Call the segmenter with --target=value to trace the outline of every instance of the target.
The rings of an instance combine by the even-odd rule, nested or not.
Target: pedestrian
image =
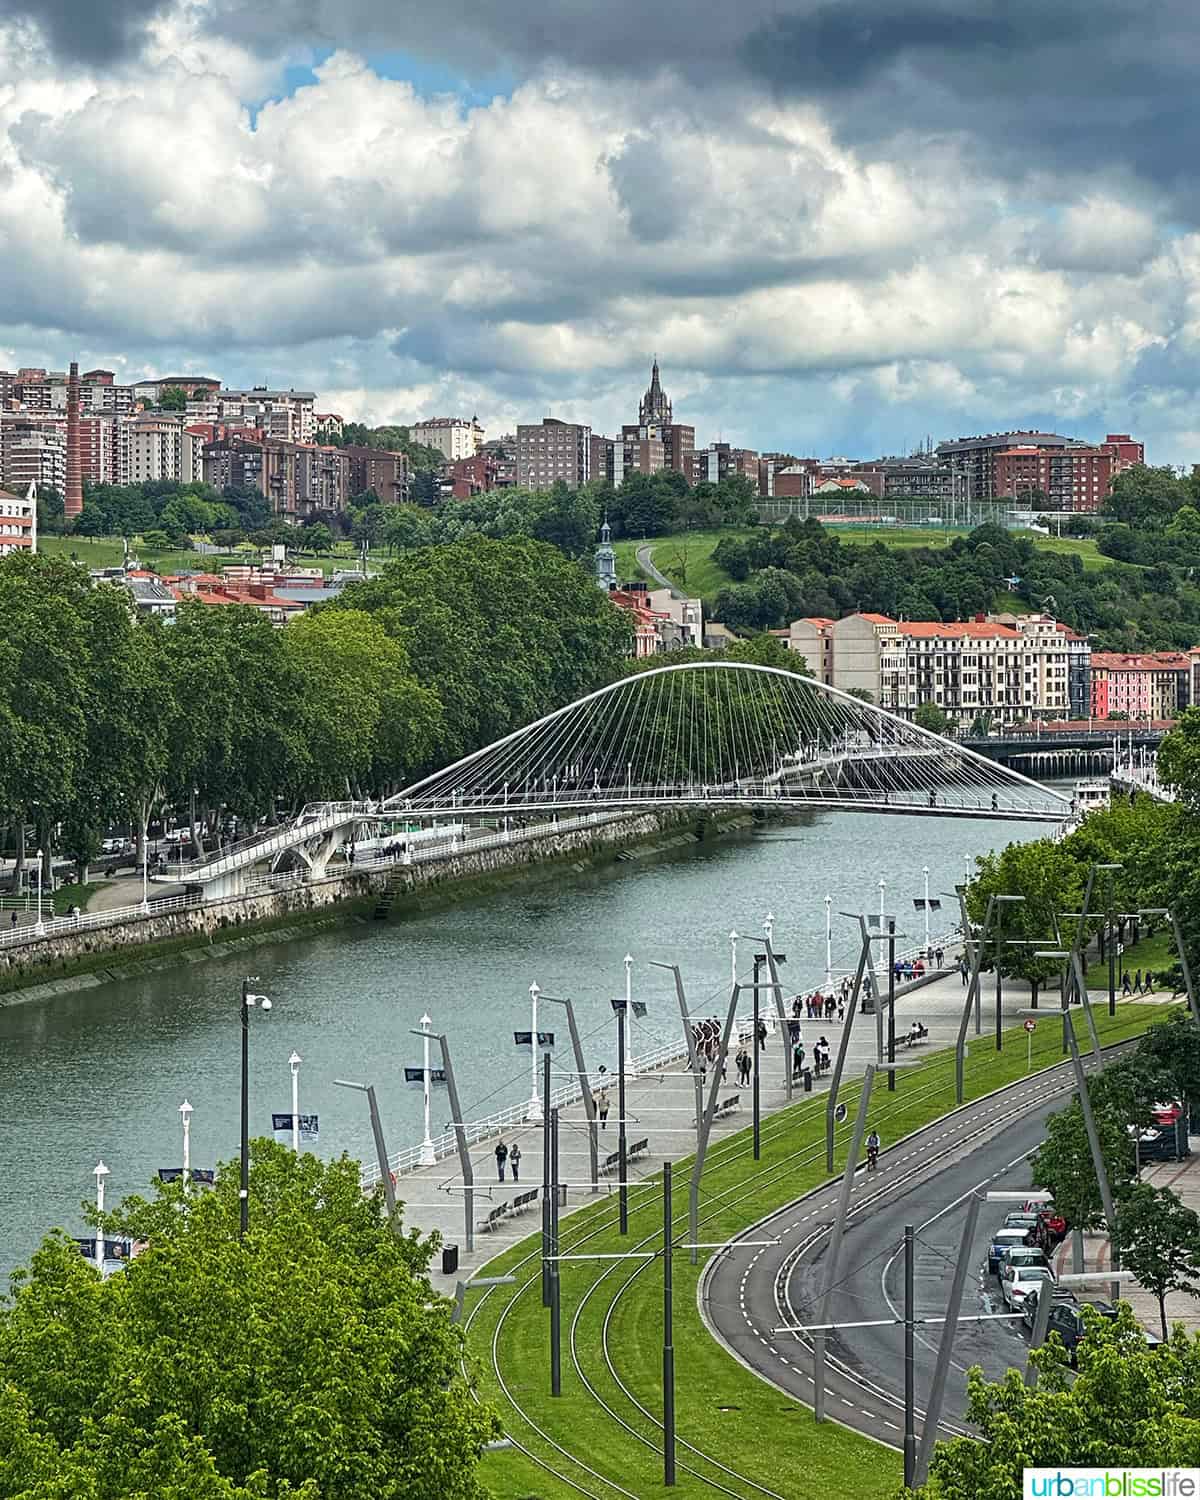
[[[831,1021],[833,1017],[836,1006],[835,998],[831,995],[826,998],[824,1009],[824,1019]]]
[[[1147,969],[1144,976],[1143,987],[1143,993],[1147,994],[1151,993],[1152,987],[1152,981],[1151,971]]]
[[[802,998],[798,995],[794,997],[792,1008],[792,1016],[798,1020],[802,1017]]]
[[[1122,974],[1122,991],[1123,997],[1128,997],[1131,992],[1131,982],[1127,971]]]
[[[11,926],[14,930],[18,925],[18,913],[14,910],[11,917]]]
[[[601,1129],[605,1130],[610,1107],[609,1097],[606,1088],[602,1088],[596,1100],[596,1105]]]
[[[960,956],[959,965],[960,978],[962,987],[966,987],[967,983],[969,970],[966,955]]]
[[[1142,981],[1142,972],[1140,966],[1135,972],[1132,987],[1132,991],[1136,994],[1141,993]]]
[[[521,1157],[521,1153],[519,1143],[514,1143],[509,1154],[509,1164],[511,1169],[512,1179],[514,1183],[519,1182],[519,1172]]]
[[[793,1058],[792,1075],[794,1080],[800,1077],[803,1073],[805,1057],[805,1049],[802,1043],[798,1040],[793,1048]]]
[[[837,1006],[837,1019],[839,1023],[844,1022],[846,1005],[846,998],[843,996],[839,998]]]
[[[944,966],[944,948],[938,947],[935,954],[937,967],[940,971]]]
[[[768,1033],[765,1021],[759,1019],[757,1026],[757,1038],[759,1050],[765,1050],[765,1044]]]
[[[502,1184],[505,1180],[505,1170],[509,1153],[508,1148],[502,1138],[495,1147],[495,1156],[497,1165],[498,1179]]]

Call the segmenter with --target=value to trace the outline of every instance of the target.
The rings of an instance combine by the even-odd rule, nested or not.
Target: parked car
[[[1037,1223],[1033,1234],[1034,1242],[1049,1253],[1065,1238],[1069,1227],[1065,1218],[1051,1205],[1045,1205],[1038,1209]]]
[[[1002,1269],[1000,1280],[1001,1294],[1007,1306],[1014,1311],[1021,1311],[1025,1299],[1029,1292],[1036,1288],[1040,1290],[1043,1284],[1054,1284],[1053,1274],[1047,1267],[1031,1266],[1009,1266]]]
[[[1027,1293],[1021,1307],[1023,1323],[1031,1331],[1035,1321],[1041,1290],[1038,1286]],[[1076,1297],[1069,1289],[1055,1285],[1052,1294],[1054,1304],[1076,1305]]]
[[[1086,1324],[1080,1305],[1056,1304],[1050,1310],[1047,1332],[1047,1340],[1052,1333],[1058,1335],[1067,1351],[1072,1367],[1076,1367],[1078,1346],[1086,1339]],[[1116,1320],[1117,1308],[1107,1301],[1097,1301],[1090,1304],[1099,1316],[1109,1320]]]
[[[1031,1231],[1037,1226],[1038,1216],[1036,1210],[1013,1210],[1006,1215],[1004,1222],[1005,1228],[1021,1227]]]
[[[994,1232],[989,1243],[987,1265],[988,1273],[998,1274],[1001,1254],[1004,1249],[1013,1246],[1024,1246],[1028,1244],[1028,1231],[1022,1228],[1002,1227]]]
[[[1003,1245],[998,1256],[998,1274],[1002,1274],[1006,1265],[1049,1267],[1049,1261],[1044,1251],[1038,1247],[1024,1244]]]

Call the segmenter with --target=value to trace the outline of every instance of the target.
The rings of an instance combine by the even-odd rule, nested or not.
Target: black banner
[[[555,1047],[555,1033],[551,1031],[538,1031],[538,1045],[543,1048],[548,1049]],[[532,1031],[514,1031],[514,1041],[517,1046],[531,1046]]]
[[[406,1085],[424,1087],[424,1067],[411,1067],[405,1066],[404,1074]],[[445,1069],[431,1067],[429,1071],[430,1075],[430,1082],[432,1086],[445,1086],[447,1082]]]

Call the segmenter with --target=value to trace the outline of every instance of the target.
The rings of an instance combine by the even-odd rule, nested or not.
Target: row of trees
[[[385,793],[612,679],[623,669],[630,636],[627,620],[596,588],[586,571],[552,547],[520,538],[509,542],[474,541],[406,555],[373,579],[278,631],[256,610],[183,603],[173,625],[135,618],[124,589],[91,585],[85,570],[61,560],[16,554],[0,561],[0,813],[11,826],[33,824],[48,865],[53,845],[85,865],[108,827],[126,822],[141,831],[152,809],[165,804],[193,822],[218,826],[220,811],[251,819],[316,798]]]
[[[777,530],[762,529],[749,538],[725,537],[714,550],[713,561],[736,581],[718,592],[714,611],[731,629],[774,629],[801,615],[838,617],[859,609],[914,619],[955,620],[1002,606],[1016,610],[1045,609],[1091,638],[1099,650],[1186,649],[1200,637],[1200,592],[1191,576],[1200,563],[1200,530],[1197,526],[1197,549],[1147,567],[1115,561],[1087,573],[1079,556],[1058,553],[990,522],[945,547],[919,547],[900,551],[880,543],[864,546],[845,543],[812,518],[790,521]]]

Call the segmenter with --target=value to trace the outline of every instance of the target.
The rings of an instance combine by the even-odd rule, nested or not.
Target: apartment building
[[[368,491],[375,491],[382,503],[405,503],[410,499],[411,466],[405,454],[355,445],[347,445],[339,450],[345,457],[348,467],[347,480],[350,496],[360,495]]]
[[[0,480],[6,488],[19,494],[27,492],[30,482],[35,482],[41,487],[51,487],[63,494],[66,488],[67,425],[65,410],[60,416],[45,412],[6,411],[0,414]]]
[[[967,727],[982,714],[992,714],[1008,724],[1036,716],[1077,717],[1084,712],[1090,687],[1088,642],[1049,616],[981,616],[969,622],[896,621],[882,614],[857,613],[836,621],[816,617],[791,622],[787,645],[804,657],[812,674],[841,691],[863,693],[882,708],[909,718],[924,702],[936,705],[958,727]]]
[[[1144,462],[1144,446],[1127,434],[1108,434],[1102,444],[1091,445],[1062,435],[1035,431],[1012,431],[965,438],[940,444],[936,451],[938,463],[951,471],[954,497],[971,501],[1005,499],[1027,502],[1033,490],[1045,493],[1050,508],[1066,510],[1098,510],[1113,478],[1130,465]]]
[[[224,435],[202,445],[203,480],[220,491],[227,487],[256,488],[267,498],[274,513],[286,522],[301,523],[320,516],[335,514],[345,510],[350,492],[350,463],[346,450],[312,444],[297,444],[245,433]]]
[[[1198,685],[1196,666],[1200,652],[1126,653],[1092,653],[1090,715],[1101,720],[1118,713],[1132,720],[1162,720],[1175,718],[1196,699],[1193,693],[1194,681]]]
[[[560,480],[570,488],[577,488],[591,478],[591,429],[589,425],[570,423],[547,417],[539,424],[518,424],[516,437],[518,485],[533,489],[547,489]]]
[[[759,456],[757,451],[734,447],[726,443],[715,443],[706,448],[694,451],[690,463],[690,477],[693,484],[704,482],[718,483],[732,475],[739,474],[748,478],[758,490],[759,484]]]
[[[36,501],[28,495],[24,497],[0,490],[0,556],[20,551],[36,551]]]
[[[316,432],[315,392],[292,390],[282,391],[256,387],[247,391],[216,389],[206,386],[205,390],[199,390],[188,403],[187,414],[190,422],[214,422],[251,427],[278,441],[297,443],[313,443]]]
[[[435,449],[450,463],[473,457],[483,448],[486,433],[475,416],[470,419],[455,417],[442,417],[423,420],[408,429],[412,441]]]
[[[188,482],[203,478],[203,440],[188,430],[186,416],[154,413],[139,416],[124,423],[123,477],[116,482],[135,484],[152,481],[173,480]]]

